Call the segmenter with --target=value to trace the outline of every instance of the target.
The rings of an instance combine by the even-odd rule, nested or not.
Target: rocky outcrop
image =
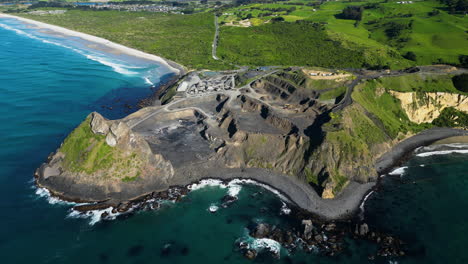
[[[460,111],[468,113],[468,96],[459,94],[441,92],[433,93],[409,92],[403,92],[389,91],[393,96],[400,100],[402,108],[404,109],[409,119],[413,122],[418,124],[425,123],[430,123],[440,115],[443,109],[447,107],[452,107]]]
[[[132,131],[124,122],[107,120],[99,114],[94,112],[87,117],[85,121],[70,134],[59,149],[49,157],[48,162],[42,165],[36,172],[36,181],[39,186],[47,188],[53,193],[67,200],[82,201],[125,200],[131,199],[152,191],[165,188],[174,172],[171,164],[161,156],[152,152],[147,142],[140,136]]]

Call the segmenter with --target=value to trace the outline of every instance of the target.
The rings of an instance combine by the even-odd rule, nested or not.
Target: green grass
[[[324,100],[329,100],[334,99],[342,95],[346,92],[346,87],[344,86],[340,86],[340,87],[333,89],[329,91],[323,92],[325,93],[320,93],[319,99]]]
[[[429,75],[411,74],[401,76],[393,77],[387,77],[378,79],[378,82],[385,88],[401,92],[438,92],[459,93],[463,94],[464,93],[455,88],[452,79],[452,75]]]
[[[111,147],[106,143],[104,135],[95,134],[91,131],[90,122],[91,118],[88,116],[85,121],[80,124],[76,129],[69,134],[58,151],[64,154],[63,166],[72,172],[81,173],[85,173],[89,175],[96,175],[102,178],[116,178],[126,182],[135,180],[140,174],[144,167],[144,163],[136,153],[127,153],[122,151],[117,147]]]
[[[366,109],[366,111],[378,118],[382,124],[387,134],[392,138],[396,138],[401,133],[405,134],[410,131],[416,132],[428,127],[424,125],[417,125],[411,122],[405,112],[401,107],[400,101],[387,92],[386,88],[380,81],[374,80],[370,80],[355,87],[352,96],[353,100],[357,102]]]
[[[102,169],[108,169],[114,163],[114,156],[113,149],[105,143],[105,136],[95,134],[91,131],[90,124],[90,118],[88,117],[85,121],[76,128],[64,141],[59,151],[65,154],[64,165],[69,169],[76,172],[83,171],[87,173],[92,173]]]
[[[342,47],[339,43],[329,40],[324,30],[314,28],[311,24],[280,22],[282,23],[271,23],[255,27],[245,28],[231,27],[225,26],[221,27],[218,51],[218,56],[224,60],[240,65],[280,65],[289,66],[293,65],[335,67],[361,67],[364,62],[360,52],[356,52]]]
[[[156,54],[179,63],[190,68],[200,69],[204,68],[215,69],[225,69],[230,67],[218,61],[213,60],[211,56],[211,48],[214,32],[213,13],[201,13],[190,15],[168,14],[159,13],[139,12],[95,11],[70,10],[62,15],[56,15],[44,16],[25,14],[18,15],[36,20],[65,27],[74,30],[105,38],[123,45],[135,48],[149,53]]]

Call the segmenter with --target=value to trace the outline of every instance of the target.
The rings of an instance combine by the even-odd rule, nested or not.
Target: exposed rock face
[[[429,123],[438,117],[444,108],[448,107],[452,107],[458,110],[468,113],[468,96],[456,94],[440,92],[434,93],[402,92],[390,91],[392,95],[399,99],[403,108],[411,121],[415,123]]]
[[[92,132],[96,134],[100,134],[104,135],[108,133],[109,129],[109,122],[103,117],[100,114],[96,113],[92,113],[91,116],[92,121],[91,122],[91,126]]]

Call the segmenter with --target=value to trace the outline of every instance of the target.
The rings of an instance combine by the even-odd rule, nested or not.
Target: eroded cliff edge
[[[372,73],[351,75],[334,72],[320,73],[328,78],[320,79],[304,69],[271,70],[260,74],[243,84],[234,84],[242,81],[241,74],[223,73],[214,77],[196,73],[189,74],[171,89],[179,89],[167,104],[159,106],[147,107],[120,120],[108,120],[97,113],[90,114],[83,123],[70,134],[61,146],[36,173],[37,184],[64,199],[76,201],[97,202],[107,201],[115,204],[175,186],[186,185],[204,178],[218,178],[222,179],[249,178],[265,183],[283,192],[294,204],[328,220],[349,215],[359,206],[362,198],[377,181],[378,174],[398,162],[399,157],[418,146],[447,137],[466,134],[465,130],[446,129],[443,133],[431,133],[431,138],[423,137],[406,146],[403,140],[431,126],[427,124],[422,125],[411,122],[385,82],[363,81],[364,77],[371,80],[385,73]],[[391,162],[375,164],[380,157],[396,145],[403,150],[398,157],[392,155]],[[330,100],[324,95],[343,90]],[[404,71],[391,76],[409,75]]]

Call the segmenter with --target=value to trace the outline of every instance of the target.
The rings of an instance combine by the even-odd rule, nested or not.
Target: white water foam
[[[433,151],[420,153],[416,154],[416,156],[421,157],[426,157],[430,156],[439,155],[456,154],[454,153],[463,154],[468,154],[468,149],[463,149],[461,150],[447,150]]]
[[[266,238],[263,238],[259,239],[254,239],[252,243],[249,243],[250,247],[258,252],[260,252],[263,250],[267,250],[273,253],[278,256],[280,255],[281,246],[280,243],[274,240]]]
[[[137,67],[125,65],[121,63],[117,63],[116,61],[111,61],[101,56],[97,56],[96,54],[87,54],[85,51],[78,49],[56,42],[48,40],[38,37],[19,29],[14,28],[4,24],[0,23],[0,27],[8,30],[16,32],[17,34],[25,36],[32,39],[38,40],[44,43],[50,44],[68,49],[73,51],[91,60],[95,61],[112,68],[114,71],[119,73],[123,75],[135,75],[139,74],[138,72],[129,70],[130,69],[145,69],[142,67]],[[147,77],[143,77],[146,83],[151,85],[155,85]]]
[[[369,198],[374,192],[375,191],[372,191],[368,193],[364,198],[359,207],[360,210],[359,215],[360,219],[363,220],[364,218],[365,208],[365,204],[366,202]]]
[[[218,211],[219,207],[217,205],[213,204],[212,203],[208,209],[209,212],[213,213],[217,211]]]
[[[102,214],[106,212],[108,215],[104,218],[107,220],[113,220],[117,218],[117,216],[121,215],[122,214],[117,212],[115,213],[112,212],[113,208],[114,207],[110,207],[105,209],[99,210],[93,210],[85,212],[80,212],[76,210],[71,209],[70,213],[67,216],[67,218],[75,218],[90,219],[89,224],[91,226],[101,221],[102,219]]]
[[[280,210],[280,215],[289,215],[291,213],[291,209],[287,206],[287,204],[282,201],[282,206]]]
[[[402,166],[404,167],[400,167],[395,169],[389,173],[387,174],[394,176],[398,175],[402,176],[405,172],[408,167],[406,166]]]
[[[77,203],[64,201],[58,198],[51,196],[51,195],[48,189],[36,187],[36,189],[35,194],[42,198],[45,198],[48,202],[50,204],[72,205],[77,205]]]

